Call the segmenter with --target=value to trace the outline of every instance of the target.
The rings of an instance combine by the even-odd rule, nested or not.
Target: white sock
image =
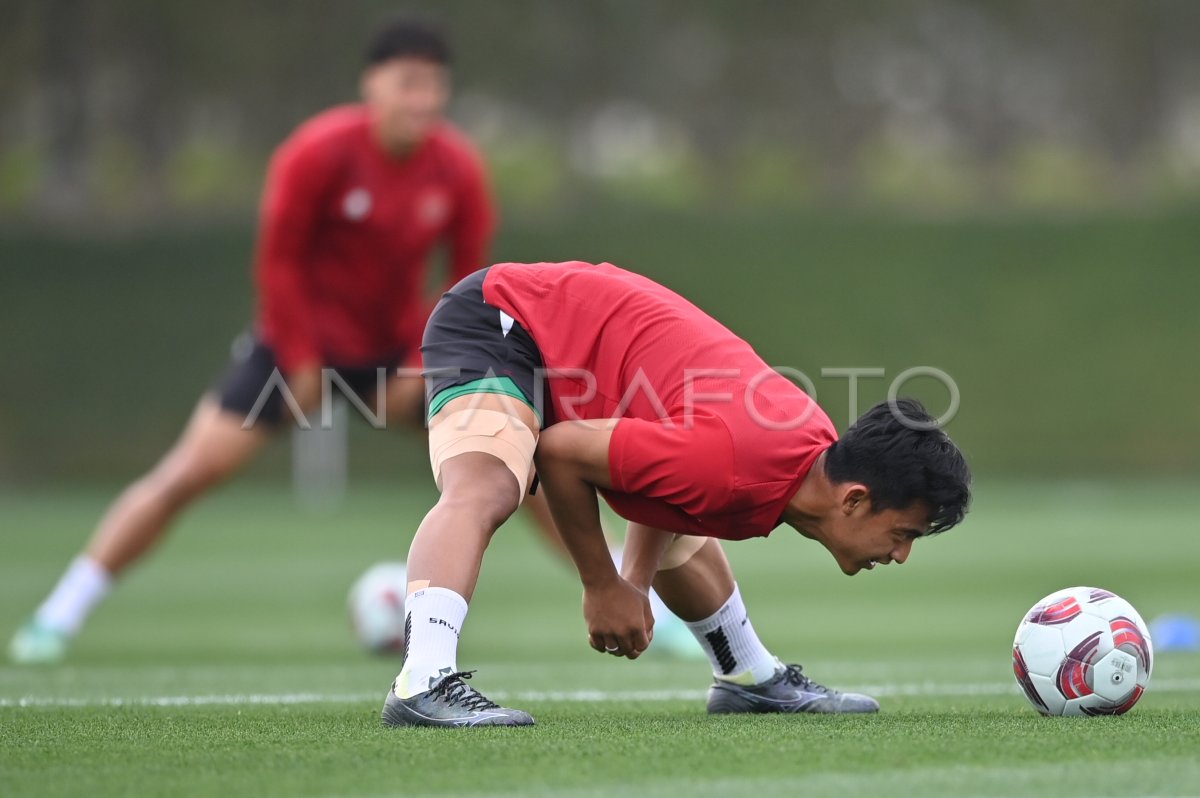
[[[774,676],[780,663],[763,645],[756,634],[750,621],[736,583],[732,595],[716,613],[703,620],[686,624],[693,633],[710,660],[715,676],[719,679],[746,685],[764,682]]]
[[[431,587],[414,592],[405,598],[406,621],[406,653],[403,667],[395,683],[395,694],[401,698],[408,698],[431,689],[441,678],[458,670],[456,660],[458,639],[469,608],[466,600],[454,591],[445,588]]]
[[[111,575],[100,565],[86,556],[80,556],[73,561],[48,597],[35,612],[35,622],[68,635],[76,634],[97,604],[108,594],[113,581]]]

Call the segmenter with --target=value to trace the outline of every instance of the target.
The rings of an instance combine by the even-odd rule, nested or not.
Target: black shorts
[[[236,339],[231,348],[231,360],[225,372],[211,386],[210,392],[216,396],[222,409],[245,418],[249,416],[262,398],[262,404],[252,422],[278,426],[283,419],[285,404],[278,385],[282,378],[282,372],[271,382],[278,366],[273,350],[253,333],[245,332]],[[346,386],[360,399],[370,407],[377,399],[380,384],[404,361],[404,354],[400,353],[377,364],[351,367],[329,366]],[[331,380],[334,390],[345,393],[337,380]]]
[[[542,356],[536,344],[526,329],[498,308],[485,302],[482,289],[488,271],[486,267],[461,280],[441,298],[427,323],[421,348],[426,386],[427,406],[432,416],[453,394],[455,388],[473,388],[463,393],[494,393],[510,395],[527,403],[540,418],[544,419],[543,407],[546,391]]]

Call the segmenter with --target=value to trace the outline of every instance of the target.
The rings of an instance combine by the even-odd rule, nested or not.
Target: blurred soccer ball
[[[1120,715],[1133,707],[1148,686],[1152,665],[1152,645],[1147,627],[1135,609],[1125,600],[1106,590],[1087,587],[1072,587],[1049,595],[1036,604],[1027,614],[1018,628],[1014,642],[1013,662],[1016,678],[1034,709],[1045,715]]]
[[[404,600],[407,584],[407,575],[405,562],[384,562],[372,566],[355,582],[348,596],[348,604],[352,624],[356,637],[365,648],[374,653],[403,653],[405,644],[405,619]]]

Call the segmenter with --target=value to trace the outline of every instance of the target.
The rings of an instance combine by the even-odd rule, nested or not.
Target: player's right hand
[[[647,595],[622,578],[618,578],[602,585],[585,588],[583,599],[584,616],[588,627],[590,645],[598,652],[635,659],[645,651],[653,636],[654,621]]]

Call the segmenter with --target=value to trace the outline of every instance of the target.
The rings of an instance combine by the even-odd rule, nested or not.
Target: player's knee
[[[456,410],[442,419],[430,429],[430,461],[436,483],[448,502],[459,501],[466,497],[488,511],[487,517],[501,523],[515,511],[532,477],[532,463],[537,440],[536,432],[520,419],[508,413],[486,408]]]
[[[684,566],[691,561],[708,543],[711,538],[677,534],[672,541],[663,552],[658,570],[660,572],[675,570]]]
[[[478,454],[470,458],[470,464],[459,463],[460,468],[448,468],[444,470],[442,494],[439,504],[444,508],[469,514],[493,530],[505,521],[517,510],[521,498],[519,484],[509,468],[501,461],[488,455]]]
[[[194,454],[177,452],[172,454],[151,476],[151,483],[169,504],[178,505],[192,500],[229,478],[236,470],[236,464],[226,459],[201,457]]]

